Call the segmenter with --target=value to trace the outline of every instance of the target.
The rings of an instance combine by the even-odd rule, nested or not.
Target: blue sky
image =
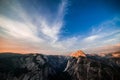
[[[94,26],[98,25],[105,21],[109,20],[115,17],[115,16],[119,16],[118,9],[115,10],[115,7],[118,5],[113,4],[115,5],[111,5],[110,2],[105,2],[105,0],[90,0],[92,1],[86,0],[81,0],[75,1],[77,0],[74,0],[70,1],[70,6],[67,8],[69,8],[67,13],[69,13],[65,16],[66,26],[65,28],[68,30],[68,34],[67,32],[66,35],[77,34],[83,34],[87,32],[88,33],[93,27]],[[74,25],[74,29],[73,31],[73,27]]]
[[[120,43],[120,1],[118,0],[66,0],[10,0],[1,0],[0,3],[0,37],[3,42],[1,42],[2,46],[0,48],[5,50],[7,48],[12,49],[16,49],[18,46],[23,49],[31,49],[31,48],[35,50],[35,52],[40,52],[45,53],[43,52],[54,53],[63,53],[80,49],[84,50],[85,49],[93,47],[97,47],[107,45],[117,44]],[[13,42],[11,43],[6,43],[8,42]],[[5,43],[4,41],[8,40]]]

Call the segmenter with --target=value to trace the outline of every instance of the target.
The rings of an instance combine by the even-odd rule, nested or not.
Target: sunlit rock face
[[[79,50],[78,51],[71,53],[71,55],[70,56],[78,58],[76,57],[86,57],[85,53],[83,51]]]

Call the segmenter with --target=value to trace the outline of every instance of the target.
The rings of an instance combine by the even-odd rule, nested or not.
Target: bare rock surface
[[[108,61],[110,60],[108,59],[101,60],[97,59],[88,57],[90,58],[80,57],[78,58],[73,58],[68,61],[69,64],[66,66],[68,66],[66,70],[63,72],[68,73],[69,73],[69,79],[66,78],[66,80],[120,80],[120,69],[119,65],[118,65],[113,62],[114,63]]]
[[[63,71],[67,63],[67,58],[62,56],[54,56],[48,55],[50,56],[39,54],[25,54],[27,55],[16,54],[2,53],[4,54],[0,54],[0,78],[1,78],[0,80],[52,80],[56,74],[57,74]]]

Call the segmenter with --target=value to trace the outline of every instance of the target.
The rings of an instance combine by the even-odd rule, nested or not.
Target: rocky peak
[[[70,56],[75,57],[76,57],[76,58],[81,56],[82,57],[86,57],[86,55],[82,50],[78,50],[78,51],[71,53]]]

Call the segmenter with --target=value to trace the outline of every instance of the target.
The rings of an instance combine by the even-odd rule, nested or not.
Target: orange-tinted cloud
[[[35,47],[26,43],[27,44],[17,41],[15,41],[1,37],[0,38],[0,53],[5,52],[11,52],[24,54],[31,53],[37,53],[48,54],[52,55],[55,54],[59,54],[57,55],[62,54],[64,54],[66,52],[58,51],[49,50],[45,49],[47,50],[36,48],[38,47]]]
[[[31,48],[29,46],[18,43],[17,42],[17,41],[8,40],[4,38],[0,38],[0,46],[1,44],[0,48],[0,52],[12,52],[25,53],[33,52],[34,50]]]

